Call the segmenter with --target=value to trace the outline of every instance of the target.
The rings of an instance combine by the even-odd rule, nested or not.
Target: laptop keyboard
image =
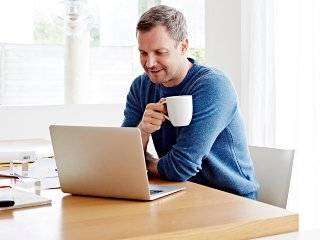
[[[155,194],[162,192],[164,191],[162,190],[150,190],[150,195]]]

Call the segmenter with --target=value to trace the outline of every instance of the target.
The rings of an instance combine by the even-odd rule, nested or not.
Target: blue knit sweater
[[[167,88],[160,84],[153,84],[145,73],[136,78],[133,82],[129,91],[124,116],[123,127],[136,127],[141,120],[147,104],[157,102],[162,98],[178,95],[193,95],[193,114],[191,124],[185,127],[175,127],[167,120],[162,124],[161,129],[152,134],[153,142],[159,158],[158,171],[162,178],[172,181],[183,181],[187,180],[218,189],[244,196],[249,196],[257,191],[258,186],[247,146],[246,135],[243,119],[238,105],[236,92],[231,82],[221,71],[203,66],[192,59],[188,60],[194,63],[184,80],[177,86]]]

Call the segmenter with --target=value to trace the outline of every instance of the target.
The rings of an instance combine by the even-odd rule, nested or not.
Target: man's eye
[[[157,52],[158,55],[162,55],[166,54],[166,52]]]
[[[140,55],[146,55],[148,54],[144,52],[140,52]]]

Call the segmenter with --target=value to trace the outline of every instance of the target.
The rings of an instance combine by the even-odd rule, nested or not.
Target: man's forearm
[[[145,132],[141,129],[141,125],[140,124],[137,126],[140,130],[141,136],[143,146],[144,152],[146,152],[148,143],[149,141],[150,134]]]

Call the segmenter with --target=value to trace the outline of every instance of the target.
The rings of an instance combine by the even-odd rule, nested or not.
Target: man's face
[[[137,36],[138,44],[140,55],[140,62],[145,71],[148,75],[153,83],[158,84],[162,84],[167,87],[177,86],[183,79],[185,76],[184,68],[185,60],[184,54],[187,48],[187,39],[183,40],[176,47],[176,42],[169,34],[165,26],[158,26],[147,32],[137,32]]]

